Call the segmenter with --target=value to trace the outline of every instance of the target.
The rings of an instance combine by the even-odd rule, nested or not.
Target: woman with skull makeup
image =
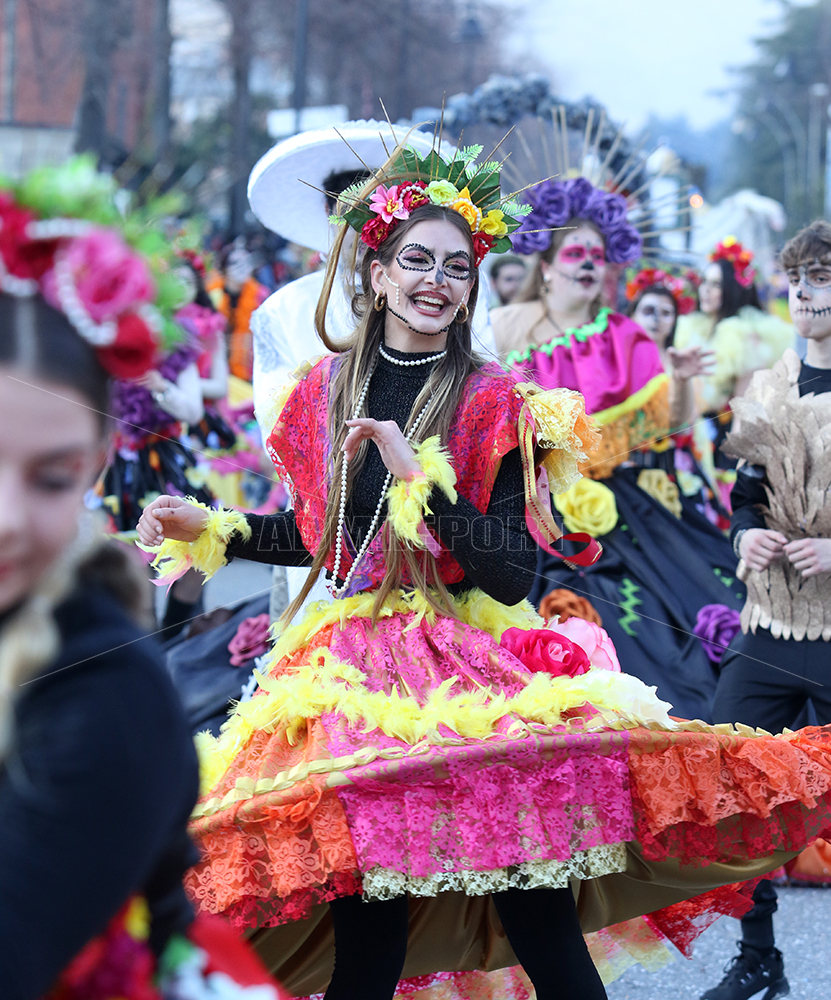
[[[648,793],[670,744],[679,755],[726,738],[699,725],[684,733],[642,681],[621,672],[607,633],[591,622],[546,625],[525,599],[535,579],[535,539],[550,549],[560,535],[547,503],[549,487],[562,494],[581,477],[576,466],[596,443],[579,392],[519,382],[472,353],[470,323],[485,253],[507,249],[524,207],[500,195],[498,169],[492,161],[476,167],[476,147],[446,159],[402,146],[376,176],[341,193],[338,217],[359,232],[365,247],[354,303],[357,326],[346,343],[330,340],[324,318],[344,239],[335,243],[317,313],[318,332],[330,355],[300,371],[274,404],[268,450],[294,490],[293,510],[265,517],[205,508],[175,497],[162,497],[147,506],[138,530],[167,580],[193,566],[209,573],[235,554],[272,563],[312,566],[308,587],[324,572],[333,600],[311,605],[297,624],[287,625],[305,594],[289,609],[258,675],[257,693],[233,711],[218,738],[199,738],[203,786],[190,828],[203,853],[187,880],[194,904],[246,928],[279,979],[297,997],[325,990],[328,1000],[385,1000],[417,991],[425,998],[527,997],[532,985],[541,1000],[575,994],[599,1000],[619,968],[609,957],[661,949],[664,934],[683,946],[708,914],[736,902],[742,893],[723,884],[769,870],[779,861],[773,843],[750,860],[733,827],[716,829],[664,843],[666,798],[688,798],[688,783],[665,781],[657,794]],[[766,774],[769,745],[735,735]],[[600,551],[585,535],[571,560],[588,566]],[[645,855],[637,841],[649,829]]]
[[[532,379],[544,388],[561,387],[580,391],[601,430],[601,441],[581,467],[585,478],[554,501],[569,531],[583,531],[601,540],[605,553],[591,568],[570,568],[541,549],[533,599],[546,614],[548,594],[564,588],[592,601],[628,670],[650,684],[684,717],[709,719],[716,680],[712,647],[704,646],[695,636],[700,609],[717,604],[734,617],[745,594],[735,579],[736,560],[724,535],[709,519],[701,499],[702,482],[693,469],[677,470],[671,431],[678,426],[671,416],[672,379],[665,371],[658,343],[631,319],[601,305],[609,264],[624,265],[640,257],[641,239],[628,222],[625,198],[595,189],[584,177],[562,182],[544,182],[532,191],[533,212],[513,238],[515,250],[539,255],[527,285],[512,305],[491,313],[497,344],[519,379]],[[708,358],[696,351],[684,359],[697,372]]]
[[[722,454],[721,445],[730,426],[731,415],[729,401],[742,395],[755,371],[771,367],[794,342],[794,328],[780,318],[762,310],[755,282],[756,276],[752,253],[733,237],[727,237],[715,247],[703,272],[699,290],[699,309],[679,318],[675,340],[677,348],[685,350],[695,347],[714,352],[712,371],[697,379],[698,408],[709,421],[705,426],[714,444],[716,461],[720,469],[730,469],[735,463]],[[726,478],[732,482],[732,473]]]

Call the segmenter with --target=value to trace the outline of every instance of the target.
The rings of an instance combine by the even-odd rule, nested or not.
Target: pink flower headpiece
[[[17,298],[41,294],[48,303],[63,313],[82,338],[94,347],[102,366],[115,378],[135,378],[150,369],[155,362],[161,340],[162,318],[152,304],[156,294],[155,284],[146,260],[126,243],[118,232],[82,219],[59,217],[39,220],[29,209],[18,204],[9,191],[0,191],[0,290]]]

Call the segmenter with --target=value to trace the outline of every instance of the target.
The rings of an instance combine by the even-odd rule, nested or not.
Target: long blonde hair
[[[342,251],[345,232],[340,232],[327,266],[323,292],[316,313],[316,329],[328,350],[345,355],[330,386],[328,426],[333,458],[332,468],[327,471],[330,485],[322,537],[304,588],[283,614],[284,619],[291,619],[301,606],[320,573],[337,537],[343,458],[341,448],[347,432],[345,421],[350,418],[365,382],[375,366],[384,335],[386,311],[374,310],[370,268],[375,259],[388,268],[412,227],[426,220],[444,220],[455,226],[465,237],[473,260],[472,234],[466,221],[456,211],[427,204],[415,209],[407,220],[400,222],[391,236],[376,251],[368,250],[361,264],[361,283],[353,297],[353,311],[359,320],[352,336],[338,344],[329,337],[325,324],[326,309]],[[405,431],[423,407],[428,406],[416,436],[418,442],[436,434],[445,443],[467,379],[485,363],[472,351],[471,318],[476,306],[479,283],[478,269],[474,268],[466,321],[454,320],[447,334],[446,355],[435,364],[411,411]],[[428,552],[417,552],[398,541],[393,532],[384,531],[383,542],[386,572],[376,595],[373,613],[376,617],[388,595],[401,588],[405,569],[414,588],[420,591],[434,610],[454,616],[453,603],[439,576],[435,558]],[[348,469],[347,495],[363,464],[369,445],[365,440]],[[368,416],[365,403],[361,416]]]

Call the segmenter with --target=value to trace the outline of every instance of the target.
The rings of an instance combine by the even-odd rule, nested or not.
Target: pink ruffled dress
[[[657,964],[668,938],[683,949],[716,916],[746,909],[751,885],[737,885],[771,870],[823,829],[831,816],[831,732],[819,729],[781,737],[672,721],[652,690],[619,670],[613,648],[601,628],[587,622],[549,629],[526,602],[507,608],[478,590],[455,598],[455,616],[436,614],[412,590],[393,593],[373,623],[372,608],[383,567],[379,545],[361,567],[360,588],[345,598],[317,605],[278,635],[255,696],[232,713],[219,739],[199,740],[204,789],[190,827],[203,859],[189,874],[187,886],[196,906],[246,928],[277,978],[297,997],[323,991],[331,972],[334,940],[326,901],[359,891],[371,900],[410,894],[410,937],[400,994],[426,999],[528,997],[530,986],[507,942],[488,894],[508,887],[575,887],[579,915],[595,960],[607,982],[634,961]],[[518,446],[524,449],[528,496],[535,498],[534,449],[544,437],[549,446],[559,421],[562,459],[577,463],[565,444],[582,417],[573,393],[535,394],[488,369],[469,378],[447,442],[458,491],[484,513],[502,456]],[[269,441],[270,452],[293,489],[298,528],[311,552],[321,537],[331,451],[326,418],[333,359],[328,357],[306,372],[288,396]],[[459,581],[462,568],[445,548],[436,559],[444,582]]]

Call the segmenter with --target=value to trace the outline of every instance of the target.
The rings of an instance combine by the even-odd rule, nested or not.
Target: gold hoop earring
[[[467,322],[469,318],[469,309],[466,302],[462,302],[457,310],[456,317],[457,321],[463,324]],[[464,316],[460,315],[462,307],[464,310]]]
[[[383,312],[386,306],[386,295],[379,290],[376,294],[373,307],[376,312]]]

